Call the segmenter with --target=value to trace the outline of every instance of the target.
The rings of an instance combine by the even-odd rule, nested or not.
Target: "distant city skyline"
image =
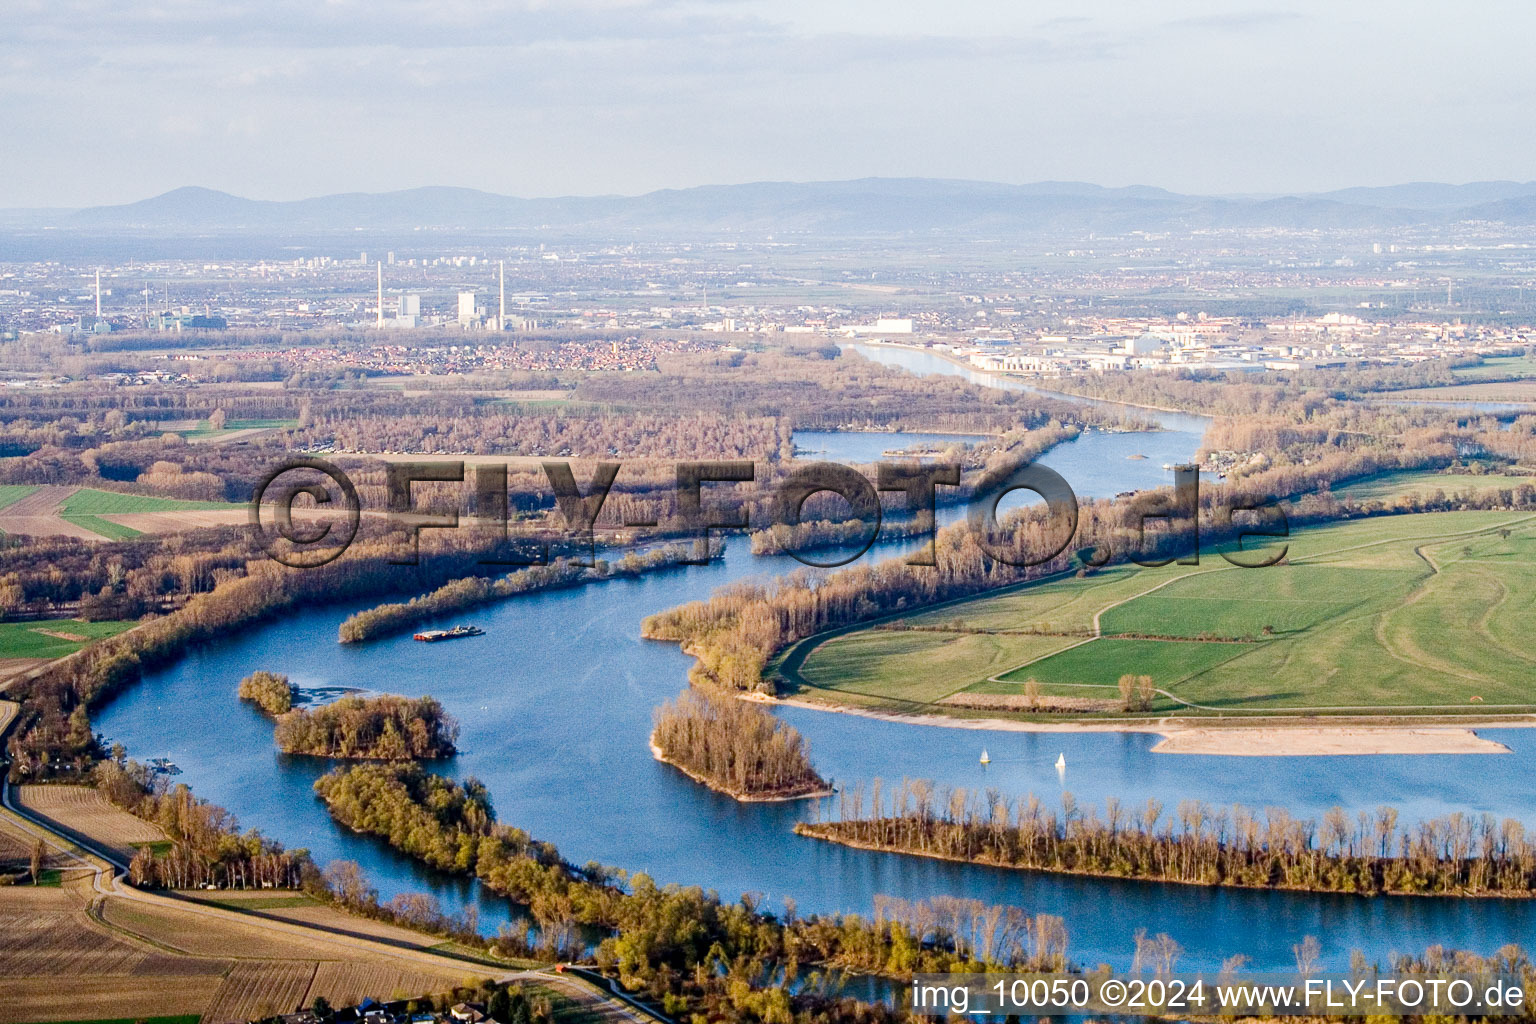
[[[261,200],[451,184],[522,197],[643,193],[657,189],[769,180],[934,177],[1021,183],[1058,178],[1115,186],[1146,184],[1190,194],[1296,193],[1413,181],[1536,180],[1536,140],[1526,128],[1536,104],[1536,75],[1523,52],[1536,9],[1500,0],[1445,13],[1439,5],[1362,0],[1342,8],[1315,0],[1277,0],[1244,6],[1207,0],[998,3],[953,0],[941,9],[912,0],[827,4],[795,0],[616,0],[447,2],[230,3],[206,8],[155,1],[127,8],[97,0],[52,4],[23,0],[0,41],[0,130],[8,141],[0,207],[71,207],[130,202],[191,183]]]

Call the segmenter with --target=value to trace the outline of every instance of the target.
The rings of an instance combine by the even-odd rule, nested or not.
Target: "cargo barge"
[[[413,639],[422,642],[434,642],[459,638],[484,635],[484,630],[474,626],[459,625],[447,630],[431,630],[415,633]]]

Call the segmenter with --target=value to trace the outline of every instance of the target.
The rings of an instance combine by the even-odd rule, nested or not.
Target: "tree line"
[[[111,803],[158,826],[170,840],[168,849],[152,844],[141,845],[130,862],[127,880],[138,887],[186,889],[215,885],[224,888],[299,888],[314,870],[306,850],[289,850],[253,829],[241,833],[237,820],[224,809],[194,796],[186,785],[168,786],[164,776],[154,776],[143,766],[131,761],[104,760],[94,767],[90,779]]]
[[[791,798],[831,792],[826,781],[814,770],[809,758],[808,745],[799,732],[757,704],[748,703],[726,694],[690,688],[655,710],[651,743],[658,756],[714,789],[741,799]]]
[[[797,824],[799,834],[857,847],[1021,869],[1208,885],[1374,894],[1530,897],[1536,894],[1536,841],[1516,819],[1460,813],[1406,825],[1396,808],[1386,806],[1352,815],[1336,806],[1317,819],[1298,818],[1283,809],[1216,808],[1199,801],[1182,801],[1170,815],[1156,799],[1137,809],[1111,798],[1101,817],[1096,807],[1080,807],[1070,793],[1063,794],[1059,813],[1032,794],[1014,802],[995,791],[938,790],[927,781],[905,780],[891,789],[872,781],[867,808],[862,784],[843,791],[833,820]]]
[[[523,413],[451,408],[436,412],[417,406],[409,413],[359,415],[339,409],[318,414],[312,426],[293,434],[298,447],[357,453],[398,452],[429,454],[493,454],[515,456],[626,458],[671,458],[684,451],[697,458],[778,458],[788,453],[790,428],[783,420],[708,412],[680,412],[697,407],[685,405],[666,412],[550,411]]]
[[[1114,371],[1065,377],[1052,382],[1053,389],[1103,400],[1170,407],[1227,416],[1240,416],[1304,399],[1358,397],[1381,391],[1446,385],[1459,382],[1452,371],[1458,366],[1475,364],[1478,360],[1446,358],[1399,366],[1374,366],[1358,362],[1341,368],[1266,372],[1261,375],[1242,371],[1216,371],[1191,368],[1169,373],[1148,374],[1134,371]]]

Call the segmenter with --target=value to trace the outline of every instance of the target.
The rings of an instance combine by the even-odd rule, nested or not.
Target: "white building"
[[[476,294],[472,291],[458,293],[458,323],[466,326],[472,323],[477,319],[476,306]]]
[[[1137,337],[1128,339],[1123,343],[1122,353],[1133,356],[1150,355],[1161,351],[1166,344],[1164,339],[1149,333],[1145,333]]]
[[[845,328],[846,332],[852,335],[913,334],[913,320],[909,318],[880,318],[872,325],[851,325]]]

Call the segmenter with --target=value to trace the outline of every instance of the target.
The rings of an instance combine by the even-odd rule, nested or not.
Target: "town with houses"
[[[853,255],[782,243],[510,248],[502,253],[411,254],[393,251],[245,260],[128,259],[113,265],[71,265],[58,260],[0,263],[0,343],[36,334],[72,336],[87,351],[114,351],[123,335],[221,331],[221,350],[168,339],[173,361],[285,361],[366,375],[645,370],[670,353],[755,344],[894,344],[924,348],[980,372],[1043,377],[1110,371],[1263,372],[1420,361],[1520,348],[1536,334],[1536,308],[1526,301],[1526,276],[1536,279],[1536,259],[1527,246],[1383,242],[1298,237],[1277,255],[1273,239],[1240,243],[1129,237],[1098,250],[1064,249],[1017,261],[992,252],[942,276],[920,274],[897,254]],[[162,369],[105,375],[115,383],[177,383],[178,373]],[[12,387],[49,387],[60,382],[33,378],[4,381]],[[305,343],[310,332],[324,332],[324,342]]]

